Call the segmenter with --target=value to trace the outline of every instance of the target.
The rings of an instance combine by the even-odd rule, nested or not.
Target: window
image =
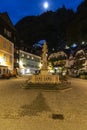
[[[1,67],[0,69],[0,75],[1,73]]]
[[[24,54],[22,54],[22,57],[24,57]]]
[[[34,58],[35,57],[32,57],[32,61]]]
[[[5,27],[4,30],[5,35],[7,31]]]
[[[6,54],[4,54],[3,58],[6,63],[7,57],[6,59]]]
[[[4,29],[4,33],[9,37],[11,37],[11,32],[9,31],[5,28]]]
[[[6,48],[6,42],[4,40],[3,47],[4,48]]]
[[[17,49],[17,54],[19,54],[19,51]]]
[[[29,54],[28,56],[27,54],[27,58],[30,58]]]
[[[10,63],[12,63],[12,56],[10,56],[10,60],[9,58]]]
[[[3,73],[5,73],[5,69],[3,69]]]
[[[9,31],[7,31],[7,36],[10,37],[11,37],[11,32]]]
[[[17,58],[17,63],[19,63],[19,60]]]
[[[9,48],[10,51],[12,51],[12,45],[10,45]]]

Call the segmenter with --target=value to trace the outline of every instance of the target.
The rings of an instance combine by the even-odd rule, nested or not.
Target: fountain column
[[[47,44],[45,43],[43,44],[42,53],[42,63],[41,74],[46,74],[48,71],[47,58],[48,49],[47,48]]]
[[[38,84],[41,85],[39,84],[43,85],[50,84],[48,85],[53,85],[54,83],[54,85],[59,83],[59,76],[57,75],[53,75],[49,73],[48,72],[48,67],[47,62],[48,64],[47,55],[48,52],[47,45],[45,42],[42,49],[42,66],[40,74],[36,75],[31,75],[28,81],[28,83],[32,83],[34,85]]]

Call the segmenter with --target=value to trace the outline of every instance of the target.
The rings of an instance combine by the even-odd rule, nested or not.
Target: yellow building
[[[12,72],[13,70],[14,56],[14,44],[10,41],[1,35],[0,36],[0,74]]]
[[[4,13],[0,13],[0,76],[3,74],[5,74],[13,72],[14,66],[14,44],[16,41],[16,31],[7,13],[6,12]]]

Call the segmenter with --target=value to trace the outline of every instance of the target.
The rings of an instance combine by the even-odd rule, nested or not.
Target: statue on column
[[[42,52],[42,70],[47,70],[47,55],[48,51],[46,41],[43,45]]]

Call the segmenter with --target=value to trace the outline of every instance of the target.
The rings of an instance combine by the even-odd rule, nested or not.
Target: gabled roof
[[[13,24],[12,21],[11,21],[9,16],[7,12],[3,12],[5,13],[0,13],[0,16],[4,21],[6,23],[14,30],[16,31],[16,29],[15,29]]]

